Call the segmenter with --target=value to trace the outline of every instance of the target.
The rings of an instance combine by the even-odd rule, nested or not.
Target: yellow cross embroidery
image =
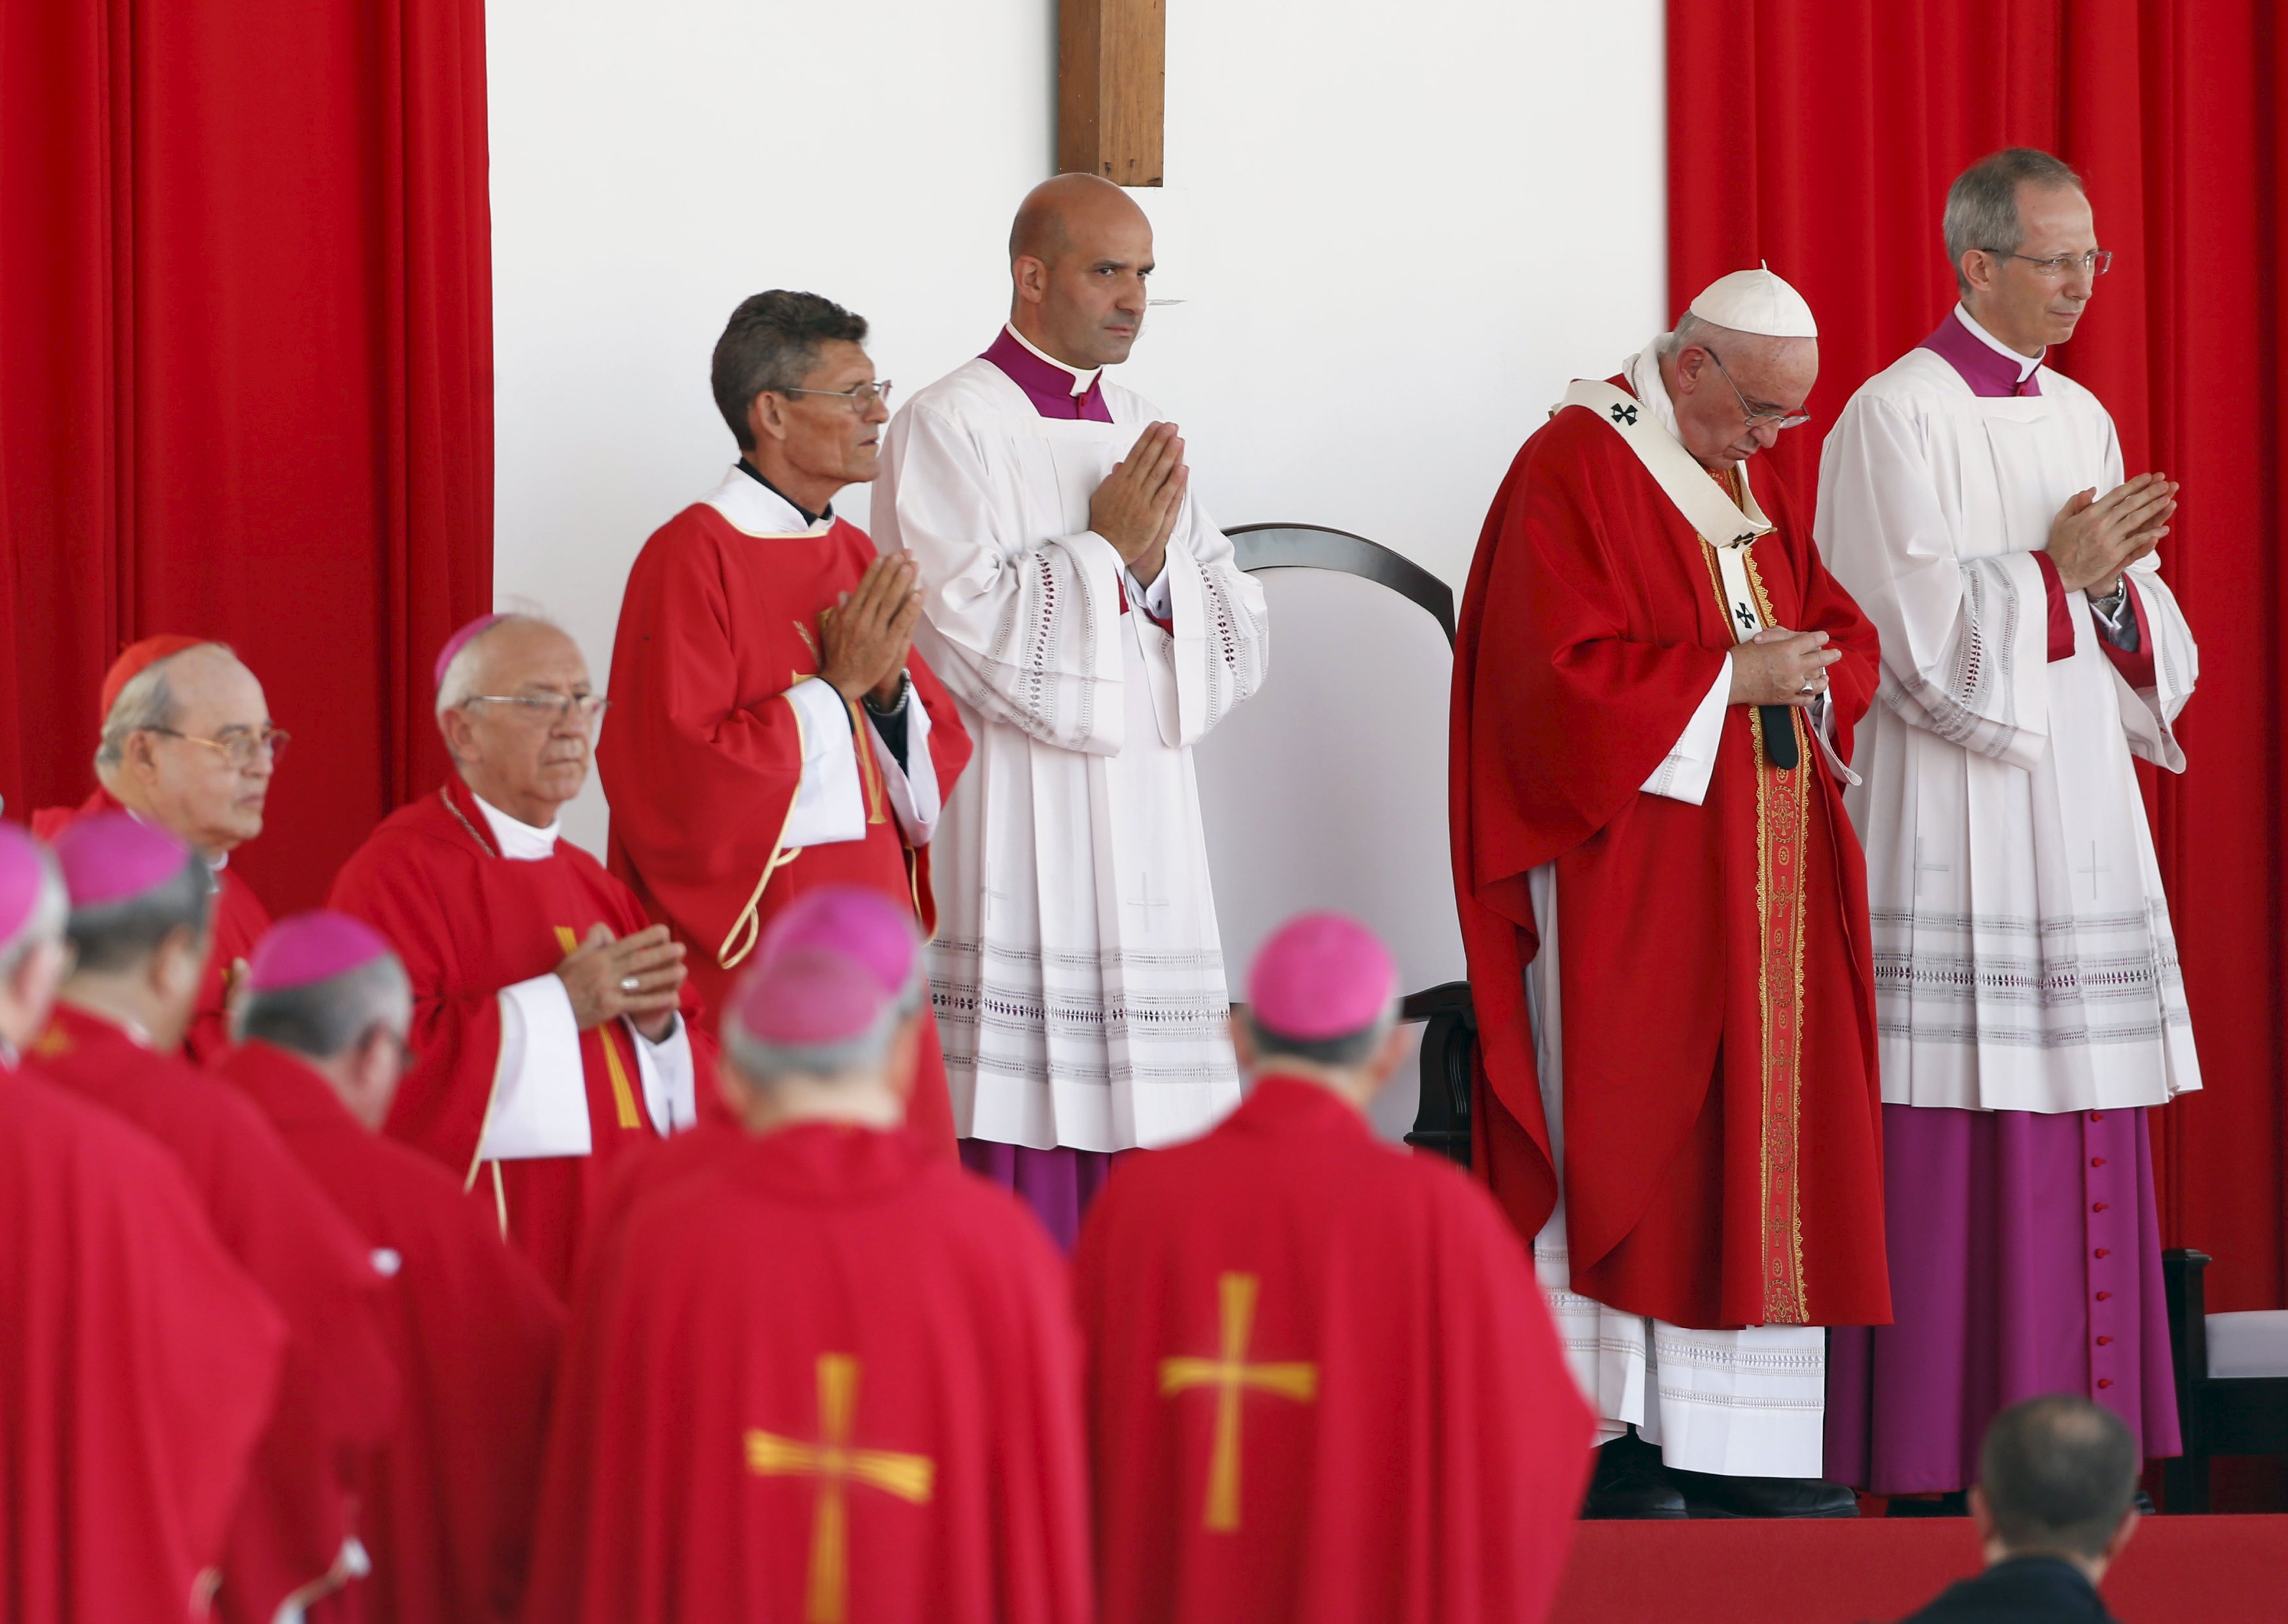
[[[632,1091],[616,1045],[612,1041],[609,1023],[596,1032],[603,1052],[616,1110],[617,1126],[623,1129],[638,1129],[643,1125],[638,1113]],[[560,944],[568,957],[577,950],[581,939],[571,926],[559,925],[553,927]]]
[[[1258,1276],[1228,1271],[1218,1277],[1220,1303],[1219,1358],[1174,1357],[1160,1362],[1160,1393],[1165,1398],[1193,1388],[1213,1387],[1218,1394],[1204,1525],[1212,1532],[1235,1532],[1240,1525],[1241,1430],[1242,1398],[1250,1387],[1307,1405],[1315,1399],[1317,1367],[1305,1361],[1250,1365],[1246,1361],[1259,1285]]]
[[[808,1624],[846,1624],[848,1583],[846,1484],[859,1482],[918,1505],[930,1502],[935,1467],[928,1456],[851,1447],[860,1367],[855,1355],[824,1352],[816,1361],[820,1439],[814,1443],[788,1438],[756,1429],[744,1435],[749,1470],[760,1476],[799,1476],[818,1477],[805,1616]]]

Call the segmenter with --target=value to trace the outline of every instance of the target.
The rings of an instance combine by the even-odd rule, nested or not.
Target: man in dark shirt
[[[2060,1394],[2028,1400],[2002,1412],[1987,1432],[1981,1453],[1979,1484],[1969,1492],[1970,1510],[1984,1542],[1986,1572],[1952,1586],[1906,1624],[2111,1624],[2096,1585],[2130,1538],[2140,1517],[2133,1503],[2139,1461],[2137,1444],[2124,1423],[2109,1411],[2080,1397]]]

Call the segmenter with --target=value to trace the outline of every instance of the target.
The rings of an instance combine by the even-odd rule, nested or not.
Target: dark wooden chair
[[[2204,1273],[2212,1258],[2197,1249],[2173,1249],[2164,1252],[2165,1281],[2183,1452],[2164,1463],[2164,1493],[2168,1512],[2207,1512],[2210,1509],[2210,1462],[2214,1456],[2288,1454],[2288,1363],[2279,1374],[2212,1375]]]

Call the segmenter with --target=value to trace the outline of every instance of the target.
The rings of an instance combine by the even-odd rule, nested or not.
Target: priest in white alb
[[[2113,421],[2090,391],[2046,366],[2050,346],[2069,340],[2109,262],[2077,176],[2049,154],[2013,148],[1974,164],[1950,190],[1943,232],[1962,297],[1927,340],[1861,387],[1824,446],[1817,521],[1823,553],[1881,633],[1881,699],[1859,741],[1850,809],[1867,847],[1876,971],[1895,1325],[1838,1334],[1831,1377],[1830,1471],[1880,1494],[1958,1495],[1970,1485],[1984,1427],[2002,1406],[2043,1392],[2080,1392],[2119,1413],[2151,1458],[2179,1447],[2145,1112],[2200,1084],[2176,948],[2132,757],[2179,772],[2185,762],[2173,726],[2197,677],[2197,651],[2153,551],[2173,516],[2176,487],[2157,473],[2127,479]]]
[[[1141,327],[1153,257],[1149,221],[1120,187],[1087,175],[1062,175],[1029,194],[1012,229],[1013,314],[989,349],[918,393],[891,424],[872,519],[879,544],[913,556],[926,595],[916,645],[958,701],[977,755],[947,803],[933,849],[939,918],[930,973],[964,1160],[1020,1191],[1067,1246],[1112,1153],[1196,1135],[1238,1101],[1238,1079],[1227,1034],[1228,1002],[1190,749],[1262,682],[1269,653],[1264,598],[1190,492],[1183,442],[1151,404],[1100,376],[1126,357]]]

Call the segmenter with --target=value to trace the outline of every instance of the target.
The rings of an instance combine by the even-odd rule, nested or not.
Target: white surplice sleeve
[[[1895,405],[1863,392],[1852,400],[1823,447],[1815,534],[1825,564],[1879,630],[1881,646],[1880,698],[1907,721],[1969,750],[2029,768],[2043,757],[2048,737],[2047,598],[2043,574],[2030,551],[1961,558],[1919,432]]]
[[[502,1029],[492,1099],[476,1155],[478,1161],[506,1161],[589,1154],[592,1140],[579,1031],[568,990],[552,972],[507,986],[498,994]]]
[[[1641,788],[1643,793],[1672,798],[1696,806],[1704,804],[1722,734],[1733,672],[1728,653],[1716,677],[1674,746]]]
[[[942,810],[941,794],[928,743],[931,724],[927,709],[909,684],[905,709],[905,762],[902,764],[870,724],[867,731],[891,807],[910,844],[917,848],[927,844],[933,836]]]
[[[902,547],[915,558],[925,590],[923,649],[935,672],[961,699],[984,715],[1059,748],[1100,755],[1118,754],[1124,732],[1124,652],[1120,632],[1122,558],[1094,532],[1045,537],[999,535],[984,462],[962,426],[940,409],[918,401],[899,414],[886,434],[883,477],[874,503],[876,535],[885,552]]]
[[[818,677],[809,677],[795,685],[783,696],[797,714],[803,752],[802,776],[782,842],[789,848],[816,846],[864,838],[865,810],[849,709],[836,688]]]
[[[1167,583],[1181,746],[1196,744],[1259,688],[1268,669],[1269,640],[1266,603],[1261,586],[1237,566],[1232,543],[1207,518],[1196,499],[1188,495],[1156,584]]]
[[[2155,685],[2149,689],[2133,688],[2116,667],[2114,671],[2124,730],[2132,754],[2167,771],[2183,772],[2186,758],[2173,725],[2197,685],[2198,652],[2188,622],[2170,587],[2160,578],[2158,555],[2149,554],[2125,572],[2142,614],[2142,625],[2153,665]]]
[[[654,1044],[630,1020],[622,1023],[633,1042],[647,1111],[656,1131],[664,1138],[695,1126],[695,1068],[685,1021],[678,1015],[667,1037]]]

